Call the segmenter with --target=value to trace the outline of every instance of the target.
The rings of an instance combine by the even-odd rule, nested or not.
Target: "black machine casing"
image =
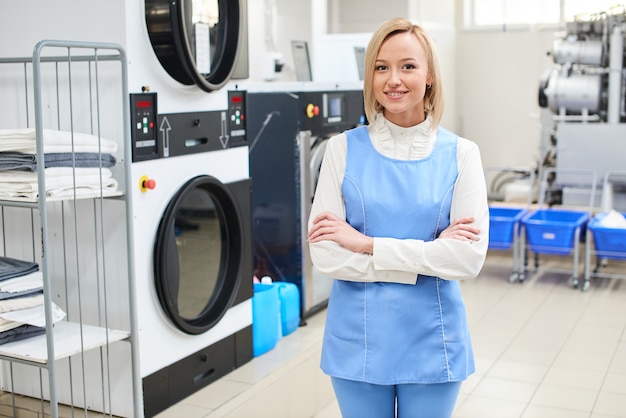
[[[312,268],[306,242],[307,223],[323,155],[327,141],[331,136],[365,123],[362,89],[348,90],[291,91],[271,92],[248,92],[245,100],[250,154],[250,173],[253,188],[252,199],[253,234],[256,275],[268,274],[275,280],[295,283],[300,290],[302,318],[313,313],[326,305],[330,288],[331,278],[324,277]]]

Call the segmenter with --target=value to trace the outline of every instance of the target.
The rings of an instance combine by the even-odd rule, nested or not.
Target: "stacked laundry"
[[[600,225],[606,228],[619,228],[626,229],[626,217],[621,213],[613,209],[611,209],[600,221]]]
[[[36,263],[5,257],[0,257],[0,344],[24,339],[45,333],[45,317],[43,287],[43,276]],[[53,322],[58,322],[66,315],[59,307],[53,304]]]
[[[115,192],[119,184],[113,177],[111,169],[116,163],[115,153],[118,147],[114,141],[88,134],[44,129],[43,134],[45,185],[47,196],[97,195],[101,192]],[[0,130],[0,198],[37,198],[39,192],[37,169],[42,162],[38,161],[36,146],[36,131],[32,129],[14,129],[12,130]]]

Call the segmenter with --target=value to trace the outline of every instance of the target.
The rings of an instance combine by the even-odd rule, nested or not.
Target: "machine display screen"
[[[329,109],[329,116],[332,117],[339,116],[339,118],[342,114],[342,98],[340,97],[332,97],[330,98]]]
[[[337,123],[342,121],[343,117],[344,98],[343,95],[331,95],[326,98],[325,103],[326,104],[325,109],[327,113],[325,116],[328,123]]]

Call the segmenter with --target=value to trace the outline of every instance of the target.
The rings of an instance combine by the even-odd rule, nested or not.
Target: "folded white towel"
[[[45,327],[45,305],[39,305],[32,307],[18,310],[14,310],[9,312],[0,313],[0,331],[11,329],[23,324],[27,324],[40,327]],[[56,323],[65,318],[66,314],[60,307],[53,302],[51,302],[52,310],[52,322]]]
[[[63,131],[48,129],[44,129],[43,133],[44,153],[50,153],[73,152],[96,152],[114,154],[117,150],[117,143],[112,140],[85,133]],[[0,152],[9,152],[36,153],[36,129],[28,128],[26,129],[8,129],[0,130]]]
[[[46,196],[73,196],[74,192],[78,195],[89,195],[98,194],[101,189],[105,192],[116,192],[118,185],[117,180],[112,177],[112,170],[105,168],[80,167],[76,168],[66,167],[45,168]],[[37,173],[14,170],[0,172],[0,197],[17,197],[38,198],[38,180]]]
[[[41,305],[45,304],[44,303],[44,294],[39,294],[35,296],[19,297],[0,301],[0,313],[15,310],[23,309]]]
[[[0,282],[0,292],[5,292],[14,293],[28,290],[43,288],[43,273],[39,271],[1,281]]]
[[[103,178],[104,179],[112,177],[112,172],[109,168],[89,167],[53,167],[45,169],[45,174],[46,184],[52,185],[61,183],[66,184],[68,179],[76,178],[77,183],[83,182],[90,183],[95,179]],[[0,182],[19,183],[37,183],[38,179],[38,174],[34,172],[15,170],[8,170],[6,171],[0,171]]]

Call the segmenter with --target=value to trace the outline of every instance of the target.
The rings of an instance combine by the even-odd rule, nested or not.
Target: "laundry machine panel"
[[[341,132],[346,129],[353,127],[357,124],[365,124],[365,121],[362,90],[344,90],[334,91],[308,91],[299,93],[299,99],[305,112],[301,112],[300,126],[300,130],[307,130],[311,131],[312,135],[318,137],[324,137]]]
[[[228,106],[223,109],[208,111],[193,111],[181,113],[159,113],[157,103],[159,97],[157,93],[134,93],[130,95],[131,118],[130,116],[132,160],[136,162],[166,157],[208,152],[241,146],[247,146],[247,139],[245,125],[245,93],[241,91],[227,91],[227,98]]]
[[[252,207],[254,245],[256,261],[264,260],[275,280],[287,281],[297,283],[302,275],[301,267],[291,260],[301,258],[299,217],[299,208],[300,194],[297,183],[293,180],[299,176],[299,156],[296,140],[299,125],[298,116],[299,100],[292,95],[284,93],[251,94],[247,98],[247,124],[249,132],[257,132],[251,137],[250,152],[250,170],[254,171]]]
[[[365,123],[362,89],[343,90],[330,87],[317,90],[311,84],[303,91],[291,89],[298,86],[288,86],[285,91],[263,91],[248,90],[245,99],[250,155],[250,173],[253,185],[252,204],[254,255],[257,274],[269,274],[275,280],[292,282],[298,286],[301,296],[302,316],[308,316],[324,306],[328,299],[332,278],[322,275],[313,268],[306,244],[307,226],[310,209],[327,141],[332,135]]]

